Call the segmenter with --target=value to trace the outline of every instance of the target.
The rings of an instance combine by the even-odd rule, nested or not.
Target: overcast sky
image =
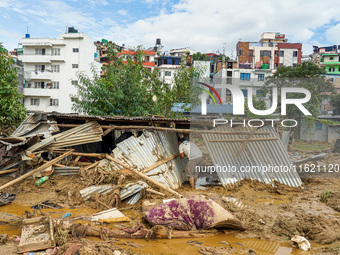
[[[263,32],[282,32],[290,42],[303,42],[303,54],[309,54],[312,50],[312,45],[324,46],[340,44],[340,5],[337,1],[325,0],[232,0],[185,0],[181,1],[161,0],[55,0],[0,0],[0,40],[8,50],[14,50],[25,34],[28,26],[31,37],[41,37],[56,38],[66,31],[66,26],[73,26],[81,32],[88,34],[95,40],[107,39],[119,44],[130,46],[142,45],[147,48],[155,45],[156,38],[161,38],[165,50],[176,48],[189,47],[194,50],[206,53],[211,52],[222,52],[225,44],[226,55],[235,57],[235,48],[237,41],[258,41]]]

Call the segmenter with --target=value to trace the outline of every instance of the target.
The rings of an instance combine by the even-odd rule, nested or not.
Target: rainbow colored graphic
[[[218,99],[221,105],[222,105],[222,102],[220,97],[215,89],[211,86],[207,84],[201,82],[197,82],[200,84],[207,87],[208,88],[212,91],[214,92]],[[216,101],[212,94],[207,90],[203,88],[199,88],[201,89],[206,92],[206,93],[210,95],[210,96],[213,100],[214,101],[215,105],[217,105]]]

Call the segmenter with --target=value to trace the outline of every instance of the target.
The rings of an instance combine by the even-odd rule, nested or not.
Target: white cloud
[[[126,10],[119,10],[118,9],[117,14],[124,16],[127,15],[128,11]]]
[[[289,0],[281,1],[259,0],[255,1],[251,0],[235,1],[227,0],[182,0],[170,10],[160,12],[159,15],[139,20],[131,24],[119,28],[115,27],[115,38],[125,39],[125,43],[132,44],[142,44],[148,46],[154,46],[156,38],[161,38],[166,49],[190,46],[195,50],[207,52],[219,50],[222,51],[223,43],[227,44],[227,54],[230,54],[231,50],[235,50],[235,46],[240,37],[244,41],[258,41],[263,32],[279,32],[284,33],[290,42],[296,42],[307,43],[315,34],[315,30],[325,24],[329,23],[333,20],[339,18],[340,6],[334,5],[332,0],[324,0],[321,5],[319,1],[312,0],[308,1]],[[329,37],[339,41],[338,32]],[[330,4],[333,8],[327,8]]]
[[[336,26],[330,27],[330,28],[326,30],[327,41],[332,42],[334,43],[332,44],[338,44],[336,45],[340,44],[340,24],[339,22]]]

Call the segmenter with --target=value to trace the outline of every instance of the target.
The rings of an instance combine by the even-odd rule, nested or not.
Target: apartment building
[[[250,69],[276,69],[280,66],[295,66],[301,63],[302,51],[302,43],[287,43],[288,39],[286,38],[284,34],[268,32],[266,32],[261,35],[261,38],[259,42],[243,42],[239,41],[236,46],[237,55],[237,59],[239,68]]]
[[[77,88],[73,85],[78,82],[77,75],[81,72],[85,74],[89,77],[92,77],[91,66],[93,65],[99,74],[101,68],[101,64],[95,61],[97,50],[91,38],[87,35],[83,33],[78,33],[74,28],[69,28],[68,33],[65,33],[56,39],[44,38],[30,38],[27,36],[21,42],[23,53],[17,57],[23,62],[25,85],[23,91],[25,97],[24,104],[27,110],[32,111],[38,111],[68,113],[72,112],[73,98],[77,96]]]

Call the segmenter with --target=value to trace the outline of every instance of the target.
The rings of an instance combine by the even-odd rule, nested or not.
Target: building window
[[[248,95],[248,90],[246,89],[242,89],[242,91],[244,95],[244,97],[247,97]]]
[[[274,69],[277,69],[278,67],[278,63],[274,63]]]
[[[158,77],[161,77],[161,72],[159,72],[158,75]]]
[[[50,99],[50,106],[58,106],[59,102],[59,100],[57,99]]]
[[[45,87],[45,82],[34,82],[34,87],[32,88],[40,88],[44,89]]]
[[[232,78],[231,77],[227,77],[226,82],[226,84],[232,84]]]
[[[51,55],[58,55],[59,57],[60,53],[60,48],[53,48],[51,52]]]
[[[284,57],[284,51],[280,51],[280,57]]]
[[[60,65],[51,65],[51,72],[60,72]]]
[[[258,81],[264,81],[264,74],[258,74]]]
[[[249,56],[253,56],[253,50],[249,50]]]
[[[334,60],[334,56],[330,56],[330,60]]]
[[[165,76],[171,76],[171,71],[165,71]]]
[[[242,56],[243,54],[243,49],[239,49],[238,52],[238,56]]]
[[[298,55],[298,51],[293,51],[293,57],[297,57]]]
[[[279,67],[283,66],[283,63],[279,63]]]
[[[45,49],[43,48],[36,48],[35,50],[35,54],[38,55],[45,55]]]
[[[260,51],[260,56],[265,56],[270,57],[271,55],[271,51],[263,50],[264,51]]]
[[[275,55],[273,56],[278,57],[278,51],[275,51]]]
[[[261,89],[257,90],[256,91],[256,96],[259,97],[265,97],[265,91]]]
[[[241,81],[242,80],[246,80],[249,81],[250,79],[250,73],[241,73],[240,76]]]
[[[51,82],[51,87],[49,88],[54,89],[59,89],[59,82],[57,81],[53,82]]]
[[[31,98],[31,105],[39,106],[40,100],[39,98]]]
[[[293,63],[293,67],[297,67],[297,63]]]
[[[329,67],[329,72],[334,72],[335,71],[335,67]]]
[[[79,52],[79,48],[73,48],[73,52],[78,53]]]
[[[338,69],[339,73],[340,71],[340,66]]]
[[[72,80],[71,83],[73,85],[78,85],[78,81],[76,80]]]
[[[226,89],[226,102],[231,102],[232,100],[232,94],[230,90],[228,89]]]
[[[78,64],[72,64],[72,68],[78,68]]]
[[[45,65],[35,65],[35,72],[44,72],[45,70]]]

